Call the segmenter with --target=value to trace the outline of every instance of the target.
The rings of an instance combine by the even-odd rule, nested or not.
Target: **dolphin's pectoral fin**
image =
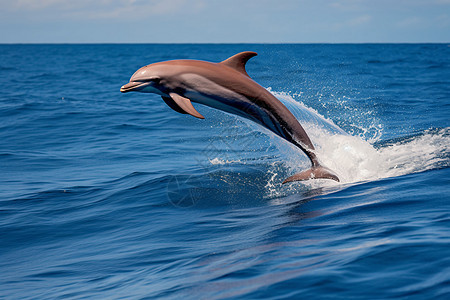
[[[300,181],[312,179],[331,179],[340,182],[339,178],[330,170],[326,168],[321,166],[317,166],[294,175],[289,177],[283,181],[283,184],[290,182],[296,181]]]
[[[168,97],[162,96],[162,98],[167,105],[175,111],[182,114],[187,114],[187,112],[186,112],[178,106],[178,104],[170,97]]]
[[[221,64],[225,65],[234,69],[247,76],[247,77],[251,77],[246,73],[245,66],[248,60],[253,57],[257,55],[257,53],[255,52],[248,51],[246,52],[242,52],[235,55],[221,62]]]
[[[191,102],[190,99],[186,98],[175,93],[170,93],[169,95],[172,101],[174,102],[168,101],[166,101],[163,96],[164,101],[172,108],[177,112],[186,113],[198,118],[203,119],[205,118],[197,111],[196,111]]]

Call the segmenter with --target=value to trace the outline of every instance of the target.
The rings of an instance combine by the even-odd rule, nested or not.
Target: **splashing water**
[[[352,136],[347,134],[330,120],[326,119],[316,111],[307,107],[302,103],[296,102],[289,94],[272,92],[279,99],[284,103],[299,120],[315,145],[318,156],[323,164],[337,173],[342,183],[350,183],[368,181],[420,172],[448,165],[449,160],[450,128],[445,128],[433,130],[429,129],[418,135],[408,138],[398,139],[394,142],[375,147],[372,143],[380,141],[382,133],[382,126],[370,124],[369,129],[377,128],[376,135],[368,141],[358,136]],[[296,158],[291,155],[286,165],[297,171],[309,167],[302,158]],[[327,180],[321,180],[320,186],[335,185],[339,183]],[[318,186],[313,181],[304,183]]]
[[[241,126],[248,126],[229,143],[238,143],[240,139],[244,139],[253,134],[264,132],[269,139],[268,143],[276,149],[276,160],[249,158],[242,157],[243,153],[230,151],[237,156],[230,157],[227,146],[224,147],[225,152],[216,154],[209,162],[213,166],[247,165],[252,167],[255,161],[263,164],[263,169],[266,173],[265,198],[278,197],[308,189],[334,187],[361,182],[373,181],[385,178],[400,176],[447,166],[449,162],[450,128],[430,129],[409,137],[400,137],[391,141],[381,141],[383,126],[370,121],[366,129],[360,130],[361,135],[353,136],[347,133],[339,127],[331,120],[326,118],[316,111],[297,101],[287,93],[274,92],[269,89],[294,115],[303,126],[315,146],[317,155],[322,164],[336,173],[340,179],[340,183],[330,180],[313,180],[282,185],[282,181],[289,176],[310,168],[310,162],[302,151],[292,144],[248,120],[240,118]],[[267,150],[269,146],[258,145]],[[250,181],[247,186],[257,183]],[[370,137],[364,134],[370,131]],[[362,127],[361,123],[353,126]],[[232,183],[228,177],[225,181]],[[257,146],[253,143],[251,147]]]

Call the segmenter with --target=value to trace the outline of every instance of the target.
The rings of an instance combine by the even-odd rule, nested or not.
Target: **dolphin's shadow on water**
[[[170,203],[176,207],[193,208],[202,208],[218,206],[229,206],[239,208],[265,205],[270,204],[291,204],[308,202],[320,196],[341,190],[344,187],[341,185],[330,188],[324,187],[317,187],[313,188],[307,185],[300,183],[296,183],[289,185],[282,185],[282,179],[285,175],[281,167],[278,174],[268,171],[266,166],[246,166],[233,166],[221,167],[193,175],[187,174],[175,175],[167,178],[167,196]]]
[[[238,171],[236,167],[218,168],[216,170],[193,175],[184,174],[171,176],[167,183],[167,193],[168,199],[173,206],[184,207],[190,207],[201,208],[223,206],[241,207],[245,206],[260,205],[265,201],[264,198],[266,191],[263,186],[268,182],[264,172],[254,168],[242,168]]]

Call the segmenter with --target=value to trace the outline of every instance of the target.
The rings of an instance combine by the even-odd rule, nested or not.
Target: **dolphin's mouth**
[[[147,82],[134,82],[132,81],[124,85],[120,88],[120,92],[125,93],[127,92],[139,90],[142,87],[148,84]]]

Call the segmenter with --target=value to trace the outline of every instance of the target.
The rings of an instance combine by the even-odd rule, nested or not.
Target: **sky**
[[[0,43],[365,43],[369,42],[376,43],[423,43],[429,42],[446,43],[450,42],[450,0],[250,0],[41,0],[0,0]]]

